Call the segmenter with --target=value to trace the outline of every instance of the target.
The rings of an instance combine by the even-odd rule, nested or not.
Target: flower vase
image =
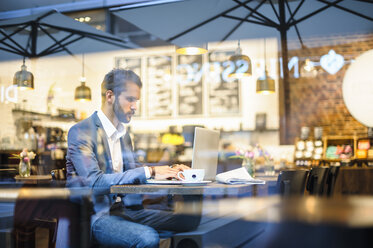
[[[30,176],[30,172],[31,168],[30,161],[25,161],[21,160],[19,164],[19,175],[22,177],[28,177]]]
[[[255,165],[253,161],[251,160],[253,159],[248,159],[244,158],[242,162],[242,167],[245,168],[248,173],[253,177],[255,177]]]

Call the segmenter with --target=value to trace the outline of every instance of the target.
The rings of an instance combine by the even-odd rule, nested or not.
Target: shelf
[[[33,118],[37,117],[41,117],[48,118],[52,120],[59,121],[69,122],[73,121],[76,122],[79,120],[74,117],[73,117],[53,116],[53,115],[45,113],[36,112],[17,109],[14,109],[12,110],[13,114],[20,114],[26,116],[26,114],[29,118],[29,116]]]
[[[323,139],[324,146],[323,149],[323,160],[327,162],[340,162],[344,160],[351,160],[349,161],[355,160],[356,156],[357,137],[355,136],[325,136]],[[331,146],[347,146],[348,144],[351,148],[351,152],[346,152],[344,151],[341,153],[350,155],[350,157],[342,158],[328,158],[326,157],[328,148]]]

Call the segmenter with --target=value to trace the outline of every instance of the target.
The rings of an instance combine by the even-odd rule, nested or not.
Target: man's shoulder
[[[93,114],[89,117],[77,123],[70,128],[69,132],[80,131],[78,132],[90,131],[95,128],[96,124],[96,120],[95,120],[97,116],[95,112],[94,114]]]

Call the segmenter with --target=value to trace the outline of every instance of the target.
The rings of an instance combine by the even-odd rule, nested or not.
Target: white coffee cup
[[[189,169],[182,171],[178,172],[177,177],[181,180],[191,182],[198,182],[203,181],[205,173],[205,170],[203,169]],[[180,175],[183,175],[184,177],[183,179]]]

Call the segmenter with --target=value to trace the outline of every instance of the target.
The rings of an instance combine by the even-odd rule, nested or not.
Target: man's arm
[[[104,147],[93,140],[94,135],[89,135],[89,132],[80,131],[79,127],[73,126],[68,133],[68,147],[67,158],[73,165],[78,176],[83,178],[86,183],[86,185],[96,190],[108,190],[112,185],[125,184],[135,184],[144,183],[146,180],[144,168],[136,168],[128,170],[122,173],[106,174],[101,170],[105,168],[100,168],[97,156],[104,153]]]

